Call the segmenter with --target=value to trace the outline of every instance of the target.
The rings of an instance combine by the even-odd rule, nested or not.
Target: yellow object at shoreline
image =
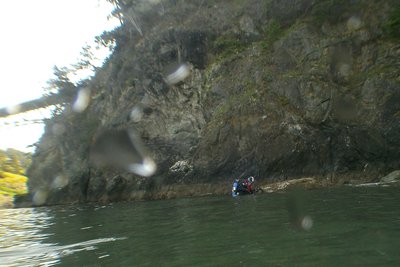
[[[27,193],[27,185],[26,185],[28,178],[24,176],[12,173],[0,171],[0,207],[12,207],[12,200],[15,195],[18,195]]]

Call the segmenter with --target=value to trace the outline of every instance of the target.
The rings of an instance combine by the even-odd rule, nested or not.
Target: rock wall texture
[[[193,185],[190,195],[230,191],[230,180],[235,176],[252,174],[261,182],[283,180],[304,177],[315,177],[333,182],[342,182],[350,179],[370,181],[400,167],[400,58],[398,1],[310,1],[306,0],[238,1],[118,1],[124,24],[109,35],[117,43],[113,55],[87,84],[92,93],[89,107],[82,113],[70,112],[69,106],[46,123],[46,131],[38,146],[29,173],[29,188],[35,204],[49,204],[94,201],[110,201],[165,197],[166,188],[188,188]],[[126,130],[136,132],[157,164],[157,172],[151,177],[146,178],[118,168],[91,164],[90,155],[93,144],[100,132],[107,130]],[[168,74],[182,64],[190,74],[183,80],[169,82]]]

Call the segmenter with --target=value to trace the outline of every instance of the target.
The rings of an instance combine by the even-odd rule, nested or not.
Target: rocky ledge
[[[221,185],[217,191],[222,193],[233,178],[242,175],[255,175],[260,183],[283,182],[270,188],[282,188],[293,179],[316,176],[316,181],[327,181],[331,184],[350,183],[354,181],[377,182],[376,178],[400,168],[400,81],[399,11],[397,1],[310,1],[306,0],[236,1],[170,1],[115,1],[123,25],[114,31],[103,35],[103,41],[115,43],[114,53],[93,78],[83,84],[91,93],[87,109],[77,110],[67,105],[46,122],[46,131],[39,143],[28,173],[30,194],[39,205],[77,202],[112,201],[142,198],[157,198],[213,192],[214,185]],[[138,171],[135,164],[125,168],[92,164],[93,151],[98,151],[95,158],[108,162],[132,160],[140,163],[142,157],[158,167]],[[122,131],[132,132],[145,148],[146,154],[138,152],[137,144],[126,145]],[[152,177],[143,177],[149,170],[156,171]],[[120,139],[104,134],[114,132]],[[100,140],[112,140],[112,146]],[[305,184],[313,182],[302,179]]]

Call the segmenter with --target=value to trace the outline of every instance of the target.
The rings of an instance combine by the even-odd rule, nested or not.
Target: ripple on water
[[[95,250],[98,244],[126,239],[127,238],[99,238],[76,243],[67,245],[59,245],[55,243],[45,243],[46,239],[52,235],[41,232],[53,225],[52,218],[45,208],[38,209],[30,208],[25,209],[8,209],[0,210],[0,266],[51,266],[60,262],[61,257],[69,255],[78,252]],[[109,256],[106,254],[99,256],[103,258]],[[93,228],[89,226],[84,229],[85,230]]]
[[[100,265],[105,266],[186,266],[364,266],[397,266],[400,261],[398,251],[400,237],[399,226],[400,213],[398,207],[400,199],[397,188],[342,188],[338,189],[311,190],[292,198],[290,192],[265,194],[234,199],[227,196],[124,203],[102,206],[90,206],[86,205],[14,210],[0,210],[0,266],[49,266],[57,264],[68,266]],[[294,199],[297,204],[290,210],[287,199]],[[301,220],[302,229],[292,222],[293,218]]]

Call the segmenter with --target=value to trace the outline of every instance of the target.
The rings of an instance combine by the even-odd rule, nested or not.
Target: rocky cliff
[[[400,167],[400,88],[399,1],[326,0],[314,1],[303,0],[239,1],[194,1],[167,0],[163,1],[116,1],[123,26],[108,35],[116,44],[113,54],[105,64],[87,84],[91,94],[89,107],[82,112],[72,112],[68,106],[46,123],[46,131],[38,146],[29,173],[29,188],[35,204],[125,200],[141,198],[159,198],[215,192],[229,192],[231,177],[252,173],[261,182],[283,180],[301,177],[314,177],[336,183],[350,180],[372,180]],[[156,174],[146,178],[117,167],[92,164],[93,147],[104,132],[118,135],[125,131],[139,137],[157,166]],[[104,152],[106,161],[119,152],[109,149]],[[174,75],[184,72],[175,80]]]

